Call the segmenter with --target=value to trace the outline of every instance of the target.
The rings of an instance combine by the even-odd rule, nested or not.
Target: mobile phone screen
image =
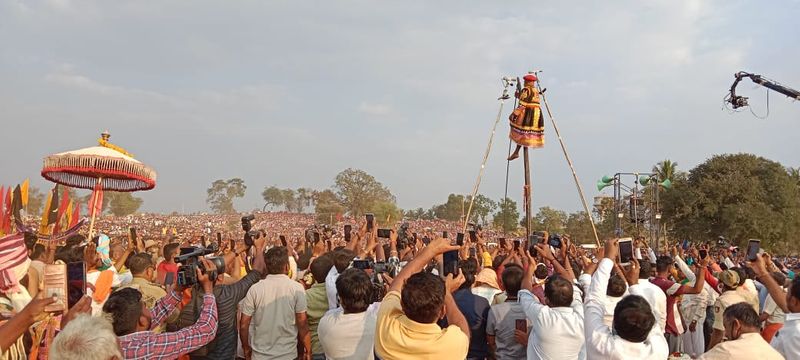
[[[220,232],[217,232],[216,234],[218,247],[221,248],[222,248],[222,236]]]
[[[502,238],[498,238],[498,242],[500,246],[504,248],[506,245],[506,239],[501,237]]]
[[[514,250],[518,250],[519,248],[521,243],[520,240],[514,240],[513,247]]]
[[[282,246],[286,247],[287,245],[287,241],[285,236],[283,235],[279,235],[280,243],[281,241]]]
[[[448,233],[447,231],[443,231],[442,236],[444,238],[448,238]]]
[[[469,256],[472,257],[476,257],[476,248],[472,247],[469,250]]]
[[[131,227],[129,230],[130,234],[130,237],[132,242],[136,242],[137,240],[137,232],[135,228]]]
[[[374,224],[374,215],[372,214],[366,214],[365,217],[366,217],[367,227],[367,231],[372,231]]]
[[[471,230],[469,231],[470,241],[473,242],[477,242],[477,234],[475,230]]]
[[[67,277],[68,305],[70,308],[76,304],[86,293],[86,272],[85,263],[81,261],[82,262],[72,262],[67,264]]]
[[[389,238],[391,235],[391,230],[389,229],[378,229],[377,233],[377,237],[380,238]]]
[[[633,256],[632,238],[625,238],[619,240],[619,248],[620,264],[626,264],[630,263]]]
[[[351,238],[351,236],[352,226],[348,224],[349,225],[344,225],[344,238],[345,242],[350,242]]]
[[[458,260],[459,256],[458,254],[458,250],[448,251],[443,253],[443,274],[445,277],[449,274],[452,274],[455,278],[458,274]]]
[[[518,330],[526,332],[527,330],[527,320],[525,319],[516,319],[515,322],[515,329]]]
[[[757,259],[760,248],[760,242],[762,241],[755,239],[751,239],[748,241],[747,254],[747,260],[750,261],[754,261]]]
[[[464,234],[462,233],[457,233],[456,242],[457,245],[459,246],[463,246],[464,240]]]
[[[708,251],[704,249],[700,249],[699,251],[699,255],[701,259],[705,259],[708,255]]]
[[[353,268],[364,270],[371,268],[368,260],[353,260]]]
[[[168,287],[174,284],[174,279],[175,273],[171,272],[168,272],[165,274],[165,278],[164,283],[166,287]]]
[[[536,257],[538,253],[538,251],[535,246],[536,245],[530,245],[528,249],[529,253],[532,257]]]
[[[66,310],[68,301],[67,296],[67,282],[66,265],[62,264],[45,264],[44,271],[43,282],[44,288],[43,292],[45,297],[56,297],[59,299],[54,303],[46,306],[44,310],[47,312],[56,312]]]

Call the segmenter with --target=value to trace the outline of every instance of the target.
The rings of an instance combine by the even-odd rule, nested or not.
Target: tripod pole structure
[[[571,171],[584,209],[590,222],[597,247],[601,246],[594,220],[588,207],[582,187],[570,157],[568,154],[565,144],[561,136],[555,120],[552,114],[544,93],[541,92],[540,82],[538,82],[536,87],[539,87],[540,94],[553,127],[568,165]],[[526,182],[527,184],[527,171],[526,169]],[[527,159],[526,161],[526,167],[527,169]]]
[[[530,162],[529,151],[528,147],[523,147],[524,172],[525,172],[524,177],[525,181],[524,190],[524,204],[525,208],[526,230],[526,241],[530,238],[531,230],[531,213],[532,191],[530,175]]]
[[[463,219],[463,232],[466,233],[467,225],[469,221],[473,207],[475,199],[477,195],[483,174],[484,174],[485,168],[492,146],[494,136],[496,132],[496,128],[501,118],[505,100],[509,99],[508,88],[509,84],[506,81],[502,95],[498,98],[500,106],[491,132],[489,138],[487,147],[480,167],[479,174],[474,185],[468,209],[466,215]]]

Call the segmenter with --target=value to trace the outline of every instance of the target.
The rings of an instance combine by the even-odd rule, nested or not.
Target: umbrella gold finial
[[[107,143],[110,138],[110,132],[109,134],[108,130],[106,130],[102,132],[101,135],[102,140],[106,141]]]
[[[133,155],[129,153],[123,148],[113,144],[109,143],[110,134],[107,130],[100,134],[102,138],[98,139],[98,144],[103,147],[111,149],[130,157],[133,157]]]

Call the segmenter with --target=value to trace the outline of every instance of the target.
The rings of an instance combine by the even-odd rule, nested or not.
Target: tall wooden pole
[[[524,172],[525,172],[524,198],[526,226],[526,233],[525,242],[529,239],[531,232],[531,205],[532,191],[530,175],[530,164],[529,151],[528,147],[523,147]]]

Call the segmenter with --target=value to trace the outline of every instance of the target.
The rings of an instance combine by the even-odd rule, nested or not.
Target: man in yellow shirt
[[[458,250],[459,246],[452,246],[448,239],[439,238],[428,245],[395,277],[387,294],[382,302],[376,323],[375,348],[377,355],[384,360],[401,359],[465,359],[468,351],[470,332],[468,322],[459,310],[451,293],[457,290],[464,281],[463,273],[454,279],[450,274],[445,281],[433,274],[422,271],[431,260],[447,251]],[[446,329],[441,329],[436,322],[445,316],[450,324]]]

